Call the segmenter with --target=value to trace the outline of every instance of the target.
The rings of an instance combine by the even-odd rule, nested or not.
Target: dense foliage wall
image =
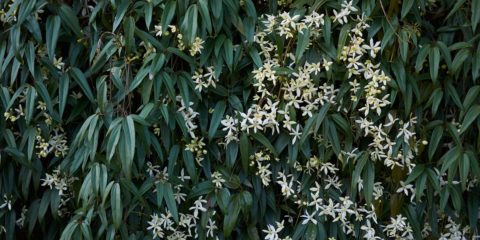
[[[467,239],[477,234],[479,213],[480,91],[480,0],[374,0],[352,1],[322,0],[28,0],[0,0],[0,110],[3,114],[0,123],[0,239],[215,239]]]

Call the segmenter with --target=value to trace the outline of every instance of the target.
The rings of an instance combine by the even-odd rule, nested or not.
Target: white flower
[[[381,48],[380,47],[380,41],[374,42],[372,37],[370,40],[370,45],[363,45],[362,48],[366,50],[369,50],[370,56],[373,58],[375,58],[377,53],[379,52]]]
[[[335,210],[339,205],[338,203],[334,204],[332,200],[333,199],[329,199],[329,203],[328,205],[324,205],[320,207],[322,211],[319,214],[319,216],[328,215],[334,218],[336,217]]]
[[[289,181],[287,181],[287,177],[281,172],[279,172],[279,177],[278,175],[277,179],[281,179],[276,182],[281,186],[281,189],[282,195],[288,198],[289,197],[293,194],[294,194],[294,191],[292,187],[293,183],[293,179],[292,179]]]
[[[284,220],[281,221],[283,222],[276,222],[277,228],[270,224],[267,225],[267,230],[261,230],[266,233],[265,240],[280,240],[280,238],[278,234],[283,230],[284,226]]]
[[[222,130],[227,132],[227,135],[225,137],[225,144],[227,145],[232,141],[238,141],[238,131],[239,133],[238,124],[238,119],[232,117],[228,115],[226,115],[225,119],[221,120],[221,124],[225,127]]]
[[[226,182],[224,178],[223,180],[222,174],[217,171],[215,171],[212,175],[212,183],[214,183],[216,188],[220,189],[221,187],[222,189],[222,185],[225,181]]]
[[[203,196],[201,196],[194,202],[194,206],[189,208],[189,210],[193,210],[194,212],[193,216],[196,218],[198,218],[198,213],[199,211],[204,212],[208,211],[207,210],[203,205],[207,203],[207,200],[203,199]]]
[[[272,174],[270,170],[269,171],[270,164],[263,165],[259,164],[257,172],[257,175],[259,175],[262,181],[262,183],[264,186],[268,186],[271,180],[270,177],[271,173]]]
[[[296,144],[294,143],[301,138],[302,132],[300,132],[300,126],[298,123],[296,127],[294,131],[293,129],[292,131],[289,135],[293,136],[292,143],[292,144]]]
[[[57,69],[62,70],[65,64],[62,61],[62,57],[58,58],[54,57],[53,65],[57,68]]]
[[[4,203],[0,205],[0,209],[2,209],[6,207],[9,209],[7,210],[11,210],[12,208],[12,200],[9,198],[8,198],[6,194],[3,195]]]
[[[162,26],[159,24],[160,25],[156,25],[154,26],[156,34],[154,35],[157,37],[161,37],[163,32]]]
[[[324,162],[326,163],[320,163],[320,171],[324,173],[326,175],[328,175],[330,173],[335,174],[339,169],[335,167],[332,163],[328,162]]]
[[[180,175],[177,177],[183,182],[187,181],[185,180],[189,180],[191,179],[190,176],[184,174],[184,168],[182,168],[180,172]]]
[[[367,136],[369,133],[370,128],[373,124],[374,123],[367,120],[369,119],[363,118],[360,117],[358,120],[355,120],[356,123],[360,124],[360,129],[363,129],[365,132],[364,136]]]
[[[313,24],[316,27],[314,28],[318,28],[324,25],[324,18],[323,20],[324,14],[319,14],[315,11],[313,11],[310,15],[306,15],[303,21],[308,27],[312,27]]]
[[[195,56],[196,54],[201,53],[202,48],[203,50],[203,45],[201,45],[205,42],[199,37],[196,37],[189,51],[191,56]]]
[[[308,224],[310,222],[314,224],[315,225],[317,224],[317,220],[314,218],[316,213],[316,211],[314,211],[311,215],[307,212],[309,211],[305,211],[305,212],[301,217],[305,219],[302,222],[303,225]]]
[[[21,214],[21,217],[16,220],[16,223],[19,228],[23,228],[26,218],[26,213],[28,212],[28,208],[27,210],[26,206],[23,206]]]
[[[384,127],[388,127],[392,126],[395,122],[399,120],[398,118],[393,118],[393,115],[390,113],[388,113],[387,117],[389,122],[388,123],[384,125]]]
[[[405,239],[413,239],[413,231],[410,225],[406,222],[407,218],[402,216],[401,214],[398,214],[395,218],[391,217],[391,223],[386,226],[384,230],[384,231],[388,237],[394,238]]]
[[[163,230],[161,224],[161,220],[156,213],[155,213],[150,216],[151,218],[151,220],[147,222],[149,225],[147,228],[147,230],[151,230],[153,234],[153,239],[157,238],[162,239],[164,236]]]
[[[400,182],[401,187],[397,189],[397,191],[395,192],[399,193],[403,192],[406,196],[409,196],[409,192],[412,193],[411,198],[411,200],[412,202],[415,195],[415,189],[414,189],[412,184],[405,184],[405,182],[401,181]]]
[[[160,172],[159,170],[160,166],[156,165],[154,165],[150,162],[147,162],[147,170],[146,170],[150,177],[156,177],[154,176]]]
[[[206,227],[207,230],[206,235],[208,238],[209,236],[213,238],[214,236],[214,231],[219,228],[215,225],[215,221],[210,218],[208,221],[208,223]]]
[[[326,60],[328,59],[323,58],[323,64],[322,64],[326,71],[329,71],[330,67],[333,63],[333,62]]]
[[[362,225],[361,228],[365,233],[363,236],[364,239],[371,240],[382,239],[378,236],[376,236],[376,234],[375,230],[371,225],[370,221],[368,220],[367,220],[365,225]]]

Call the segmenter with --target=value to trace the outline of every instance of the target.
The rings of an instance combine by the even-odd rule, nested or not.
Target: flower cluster
[[[185,127],[187,128],[188,132],[192,138],[196,137],[195,133],[195,129],[199,128],[197,127],[199,126],[195,123],[195,119],[199,114],[199,113],[195,111],[192,107],[194,103],[193,102],[185,103],[184,99],[180,96],[177,96],[176,100],[180,103],[180,107],[177,111],[180,113],[183,118],[185,123]]]
[[[37,143],[36,148],[38,149],[37,156],[40,158],[45,158],[50,153],[54,151],[55,157],[65,157],[68,152],[69,148],[67,144],[67,136],[63,133],[63,129],[59,128],[55,128],[53,131],[53,135],[49,135],[49,140],[47,141],[42,137],[40,128],[37,128],[37,134],[36,139]]]
[[[213,65],[209,67],[207,67],[207,73],[203,74],[203,70],[202,68],[198,69],[192,77],[192,79],[196,85],[195,88],[197,90],[201,93],[203,89],[206,89],[211,86],[215,88],[217,84],[215,84],[218,80],[218,79],[215,74]]]
[[[261,181],[264,186],[269,186],[269,184],[272,180],[271,179],[272,172],[269,169],[271,164],[269,163],[271,160],[271,156],[266,153],[262,151],[260,151],[251,156],[250,157],[251,161],[250,166],[255,166],[256,170],[256,175],[260,177]]]
[[[159,215],[155,213],[151,215],[151,219],[148,223],[147,231],[151,231],[154,239],[166,239],[170,240],[177,239],[181,239],[198,238],[198,226],[200,219],[200,213],[206,213],[209,220],[206,228],[206,237],[215,237],[217,227],[214,219],[216,212],[208,210],[205,206],[208,202],[200,196],[196,201],[195,199],[193,206],[188,209],[191,212],[185,213],[179,213],[179,222],[174,221],[172,213],[167,209]]]
[[[162,25],[155,25],[154,27],[155,31],[154,32],[156,37],[166,37],[171,35],[175,36],[175,39],[177,43],[177,48],[182,51],[186,49],[187,45],[187,43],[185,42],[183,34],[179,31],[178,27],[174,25],[170,25],[169,24],[168,29],[163,29]],[[191,56],[195,56],[201,53],[202,49],[204,48],[203,45],[205,41],[201,38],[197,36],[193,40],[193,41],[189,46],[189,53]]]
[[[185,150],[192,152],[194,155],[196,162],[200,165],[204,158],[203,156],[208,152],[204,149],[205,147],[205,143],[203,142],[203,138],[198,138],[194,137],[188,145],[187,143]]]
[[[47,186],[51,189],[55,189],[60,197],[60,202],[58,208],[58,215],[63,216],[68,213],[68,209],[66,206],[73,196],[70,188],[74,182],[79,179],[75,177],[71,177],[67,176],[58,169],[55,169],[52,174],[46,174],[44,179],[41,179],[42,182],[41,186]]]

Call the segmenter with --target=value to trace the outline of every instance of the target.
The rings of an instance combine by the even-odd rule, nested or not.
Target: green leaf
[[[316,239],[317,235],[317,228],[315,224],[309,223],[307,226],[307,228],[305,234],[305,239]]]
[[[165,188],[164,197],[166,204],[174,219],[178,224],[178,220],[179,221],[177,206],[176,205],[175,198],[173,192],[172,185],[169,183],[165,183]]]
[[[215,132],[216,133],[224,114],[226,108],[226,104],[225,101],[219,101],[216,105],[214,109],[208,133],[208,138],[211,139],[215,136]]]
[[[472,0],[471,5],[471,15],[472,29],[474,33],[476,30],[476,28],[480,20],[480,0]]]
[[[366,164],[368,160],[368,155],[364,153],[362,154],[360,154],[354,169],[353,171],[352,178],[351,186],[352,192],[351,190],[352,198],[353,199],[355,199],[357,192],[357,188],[359,180],[360,182],[360,177]]]
[[[314,133],[317,133],[327,113],[330,108],[330,103],[326,103],[326,104],[322,106],[317,116],[315,126]]]
[[[46,41],[47,51],[50,59],[52,62],[55,56],[55,51],[59,35],[59,33],[61,21],[60,17],[52,15],[47,18],[46,27]]]
[[[28,68],[30,72],[33,77],[35,76],[35,57],[36,59],[34,45],[32,41],[29,41],[27,47],[25,48],[25,52]],[[0,58],[1,60],[1,56]],[[1,67],[1,63],[0,65]]]
[[[188,8],[182,23],[181,28],[185,34],[185,38],[187,42],[188,43],[192,43],[197,33],[198,23],[198,9],[197,4],[193,4]]]
[[[428,175],[425,172],[418,177],[416,182],[415,185],[415,196],[418,203],[420,201],[423,194],[424,190],[425,189]]]
[[[429,159],[432,159],[442,138],[444,129],[443,126],[437,126],[433,131],[431,136],[428,148],[428,155]]]
[[[172,20],[175,14],[176,10],[177,1],[176,0],[172,0],[165,4],[165,7],[162,14],[161,21],[162,25],[162,29],[165,31]]]
[[[125,41],[125,46],[128,54],[136,51],[135,40],[134,36],[135,32],[135,19],[132,17],[127,17],[124,22],[123,26]]]
[[[366,202],[369,204],[373,201],[373,190],[375,177],[375,173],[374,166],[372,162],[367,162],[363,177],[364,183],[364,188],[363,190]]]
[[[346,42],[350,28],[350,24],[344,24],[340,32],[339,37],[337,49],[337,57],[340,57],[340,55]]]
[[[468,195],[467,204],[467,209],[469,219],[469,223],[472,227],[476,232],[477,226],[478,217],[480,198],[479,200],[479,195],[474,193],[475,194],[470,194]]]
[[[34,127],[30,127],[24,132],[24,136],[28,137],[27,144],[27,160],[30,161],[31,161],[32,158],[35,145],[36,137],[36,132]]]
[[[456,3],[455,4],[445,19],[445,20],[450,18],[454,13],[458,11],[463,4],[464,4],[465,0],[458,0],[454,2]]]
[[[431,48],[429,54],[429,58],[430,76],[431,76],[434,83],[437,82],[439,68],[440,58],[440,51],[438,47],[435,46]]]
[[[114,19],[112,30],[112,32],[116,32],[115,31],[120,24],[128,9],[130,2],[129,0],[119,0],[120,3],[117,5],[115,18]]]
[[[145,23],[147,27],[147,29],[150,29],[151,21],[152,21],[153,11],[153,4],[151,2],[147,2],[144,7],[144,13]]]
[[[469,109],[471,105],[478,97],[480,93],[480,86],[477,85],[470,88],[464,99],[463,104],[463,108],[465,109]]]
[[[408,36],[408,32],[405,30],[401,30],[399,34],[400,36],[399,49],[401,57],[403,62],[406,63],[408,55],[409,42]]]
[[[467,185],[468,177],[468,175],[470,171],[470,159],[467,153],[463,153],[462,157],[459,161],[459,168],[460,178],[461,182],[462,190],[465,190]]]
[[[443,90],[440,88],[436,88],[438,89],[435,89],[433,93],[432,93],[430,98],[429,101],[430,102],[432,103],[432,113],[434,116],[437,112],[439,106],[443,98],[443,94],[444,94]]]
[[[37,92],[45,103],[46,103],[47,109],[50,114],[53,118],[54,119],[58,119],[58,115],[54,112],[53,108],[52,99],[50,96],[46,87],[41,81],[35,81],[35,88]]]
[[[211,8],[213,14],[215,18],[219,18],[221,14],[222,10],[222,1],[210,0],[209,1],[209,5]]]
[[[191,57],[187,55],[183,52],[178,49],[179,48],[172,47],[168,47],[166,50],[171,53],[179,57],[187,62],[192,65],[195,65],[195,61]]]
[[[94,74],[101,70],[104,65],[105,65],[110,58],[117,50],[116,46],[114,43],[114,39],[111,39],[111,40],[107,42],[101,51],[93,61],[93,62],[90,67],[85,73],[85,77],[89,77]],[[93,54],[92,57],[93,59]]]
[[[92,91],[88,82],[85,76],[82,72],[82,71],[75,67],[72,67],[69,72],[74,79],[80,87],[91,103],[95,103],[96,102]]]
[[[424,171],[425,169],[425,165],[421,164],[415,166],[411,173],[409,175],[405,182],[405,184],[412,182],[418,178]]]
[[[141,68],[137,73],[135,76],[135,77],[131,83],[131,84],[128,89],[128,92],[130,92],[137,88],[145,79],[149,72],[150,72],[150,68]]]
[[[59,15],[62,20],[62,24],[66,24],[65,25],[64,27],[68,27],[78,38],[82,35],[82,31],[77,17],[76,14],[68,5],[62,4],[60,8],[59,9]]]
[[[242,163],[242,167],[245,172],[248,170],[249,162],[249,144],[248,137],[246,133],[242,133],[240,139],[240,152]]]
[[[63,74],[59,81],[59,112],[60,118],[62,118],[67,102],[68,95],[69,89],[69,84],[70,80],[68,76],[68,74]]]
[[[34,113],[35,107],[36,91],[34,87],[30,86],[29,86],[27,90],[26,99],[26,109],[25,116],[27,125],[29,125],[31,120]]]
[[[184,150],[186,151],[182,151],[184,165],[188,173],[192,179],[196,179],[197,172],[196,170],[194,158],[192,152],[190,151]]]
[[[117,183],[115,183],[112,188],[111,193],[111,202],[112,216],[113,224],[117,230],[119,228],[122,221],[122,213],[123,209],[122,205],[121,194],[120,185]]]
[[[307,120],[303,129],[303,132],[300,140],[300,144],[303,144],[307,138],[310,134],[311,133],[310,131],[313,126],[314,122],[316,122],[317,118],[318,118],[317,114],[315,114]]]
[[[455,162],[457,162],[461,155],[462,154],[461,149],[460,147],[456,146],[452,148],[449,151],[443,155],[439,162],[443,163],[442,164],[441,171],[439,172],[443,173],[447,171]]]
[[[257,49],[255,48],[250,48],[248,52],[249,55],[253,61],[256,67],[259,68],[263,66],[263,64]]]
[[[446,85],[446,90],[448,95],[453,101],[458,108],[462,109],[463,106],[462,105],[460,98],[456,89],[451,82],[448,82]]]
[[[255,133],[250,133],[250,135],[263,145],[268,148],[271,152],[272,153],[276,156],[278,155],[275,149],[268,139],[261,133],[259,132]]]
[[[396,59],[394,63],[392,65],[392,70],[395,75],[396,79],[397,82],[401,92],[404,93],[406,93],[407,89],[407,83],[405,67],[402,62],[398,59]]]
[[[468,49],[463,49],[458,52],[453,60],[451,69],[454,73],[457,72],[460,67],[463,66],[464,61],[470,56],[470,50]]]
[[[224,231],[225,237],[230,237],[231,234],[233,230],[236,225],[239,213],[240,213],[240,206],[238,194],[234,196],[229,204],[228,211],[224,218],[223,233]]]
[[[401,15],[402,20],[410,11],[415,2],[415,0],[404,0],[402,4]]]
[[[421,47],[417,56],[416,61],[415,68],[416,72],[420,72],[422,70],[423,66],[424,63],[426,58],[429,53],[430,46],[428,44],[426,45]]]
[[[474,105],[468,110],[463,120],[461,130],[460,128],[460,133],[461,133],[465,132],[472,123],[477,119],[480,114],[480,105]]]
[[[299,32],[298,34],[296,51],[295,52],[295,56],[296,62],[299,62],[302,57],[304,53],[307,48],[308,44],[309,44],[310,32],[309,28],[305,28],[304,30],[303,28],[303,32]]]
[[[238,149],[239,147],[237,143],[235,142],[231,142],[227,145],[226,154],[226,160],[227,166],[229,169],[233,168],[234,165],[236,161],[238,153]]]
[[[226,39],[223,43],[222,47],[224,51],[224,56],[225,62],[231,72],[233,69],[233,47],[232,42],[230,39]]]
[[[78,222],[76,221],[71,221],[65,228],[62,233],[60,239],[61,240],[70,240],[74,234],[78,226]]]
[[[120,125],[117,124],[115,127],[109,129],[109,136],[107,144],[107,159],[109,162],[112,158],[116,150],[116,147],[119,141],[120,137],[121,129]]]
[[[210,16],[209,11],[208,1],[206,0],[200,0],[198,1],[200,8],[200,14],[204,23],[206,28],[207,28],[208,33],[212,33],[212,25]]]
[[[133,161],[135,150],[136,145],[135,140],[135,129],[134,122],[131,115],[130,115],[125,118],[126,123],[126,127],[125,129],[125,124],[123,130],[125,135],[125,139],[127,142],[127,147],[130,149],[127,149],[127,157],[129,164]]]

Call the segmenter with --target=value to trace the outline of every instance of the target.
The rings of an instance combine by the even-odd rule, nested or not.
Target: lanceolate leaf
[[[212,139],[215,134],[216,133],[221,120],[224,115],[224,114],[226,107],[226,103],[223,101],[219,101],[215,107],[213,113],[212,118],[210,122],[210,125],[209,129],[208,134],[209,139]]]
[[[480,105],[475,105],[471,107],[467,112],[462,123],[462,127],[460,131],[460,132],[464,132],[477,118],[480,114]]]
[[[83,92],[92,103],[96,102],[92,91],[89,84],[86,79],[84,74],[77,68],[73,67],[70,71],[70,75],[71,74],[73,78],[81,88]]]
[[[111,191],[111,205],[113,225],[118,229],[119,228],[122,221],[122,216],[123,208],[122,204],[121,195],[120,185],[117,183],[115,183]]]
[[[440,55],[440,51],[438,47],[435,46],[430,49],[429,58],[430,72],[430,76],[431,76],[433,81],[436,82],[438,77],[439,71]]]
[[[53,60],[56,55],[55,56],[55,51],[57,44],[58,39],[59,37],[61,20],[60,17],[56,16],[51,16],[47,18],[46,29],[46,33],[47,31],[46,38],[46,43],[47,47],[48,55],[51,61],[53,61]]]

